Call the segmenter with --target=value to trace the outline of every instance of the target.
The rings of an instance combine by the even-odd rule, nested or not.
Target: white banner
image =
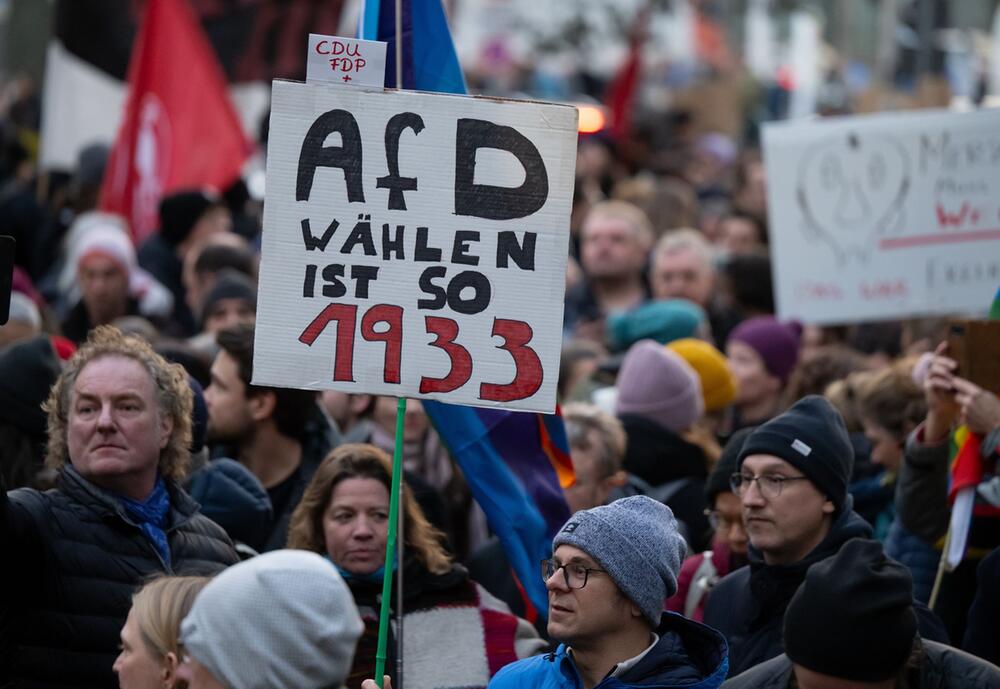
[[[454,403],[553,412],[560,354],[564,290],[577,135],[577,111],[568,106],[410,92],[357,89],[278,81],[273,84],[253,379],[254,384],[438,399]]]
[[[1000,282],[1000,111],[984,110],[970,113],[932,112],[894,113],[766,125],[763,134],[777,315],[820,324],[940,314],[977,314],[986,311]]]

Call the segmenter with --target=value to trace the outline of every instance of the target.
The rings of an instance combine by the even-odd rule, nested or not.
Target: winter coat
[[[896,503],[898,518],[902,526],[926,542],[940,549],[950,522],[951,508],[948,497],[950,481],[949,440],[929,444],[924,438],[924,428],[922,424],[911,433],[907,441],[897,486]],[[949,636],[957,642],[964,637],[968,611],[972,603],[976,588],[976,570],[982,558],[990,551],[1000,545],[1000,517],[977,513],[985,506],[983,497],[977,491],[975,511],[969,530],[965,558],[955,570],[943,575],[935,610],[945,623]]]
[[[404,569],[403,592],[403,685],[409,689],[485,688],[491,677],[505,665],[547,649],[548,644],[539,638],[529,623],[512,615],[506,606],[471,579],[463,567],[456,565],[445,575],[433,575],[410,556]],[[377,642],[382,583],[381,578],[371,581],[346,577],[365,626],[356,649],[353,666],[346,682],[347,689],[358,689],[364,679],[373,677]],[[385,671],[396,683],[396,585],[394,581],[391,624],[388,639]]]
[[[707,476],[707,462],[701,448],[685,440],[656,423],[642,417],[627,414],[620,417],[628,439],[623,468],[655,488],[680,479],[686,479],[685,484],[664,502],[672,509],[676,518],[684,523],[687,528],[688,542],[693,551],[698,552],[710,548],[711,530],[704,512],[707,505],[704,495],[704,487]]]
[[[937,573],[941,552],[905,528],[897,517],[891,524],[885,543],[885,554],[908,568],[912,576],[914,589],[914,598],[926,604],[929,600]]]
[[[658,629],[659,641],[635,666],[616,677],[607,677],[596,685],[593,689],[623,689],[627,687],[641,687],[651,689],[682,687],[686,689],[713,689],[720,686],[725,679],[728,669],[726,641],[718,632],[706,626],[669,612],[664,614]],[[567,647],[562,643],[556,651],[515,663],[506,667],[490,682],[489,689],[582,689],[583,683]]]
[[[997,622],[1000,618],[1000,547],[982,560],[978,568],[978,584],[975,598],[968,614],[968,622],[962,647],[967,651],[994,664],[1000,664],[1000,635],[997,628]]]
[[[152,574],[211,574],[239,561],[237,554],[223,529],[199,513],[197,504],[175,484],[167,482],[172,506],[166,533],[172,561],[166,564],[135,521],[114,498],[68,468],[61,472],[58,488],[44,492],[22,488],[9,493],[0,485],[0,552],[4,553],[5,586],[0,594],[0,686],[64,689],[69,687],[114,688],[119,685],[111,668],[118,653],[119,634],[131,605],[131,596],[139,585]]]
[[[923,639],[923,655],[913,666],[907,677],[906,689],[991,689],[1000,686],[1000,669],[975,657],[946,645]],[[790,689],[793,665],[786,655],[782,654],[777,657],[759,665],[725,682],[722,689]]]
[[[185,489],[201,506],[201,512],[224,528],[234,542],[243,544],[257,552],[262,551],[272,523],[272,507],[266,490],[249,469],[232,459],[222,458],[210,462],[191,474],[185,482]]]
[[[751,545],[749,549],[750,564],[724,577],[712,591],[705,608],[705,623],[719,630],[728,639],[730,652],[730,671],[733,676],[783,653],[783,620],[787,605],[802,582],[810,566],[837,553],[842,545],[851,538],[871,538],[871,526],[852,510],[853,499],[849,496],[823,541],[801,561],[786,565],[766,565],[758,551]],[[948,638],[939,620],[924,605],[914,601],[921,635],[927,638],[947,642]]]

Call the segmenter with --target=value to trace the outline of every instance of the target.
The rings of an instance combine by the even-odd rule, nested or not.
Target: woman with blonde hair
[[[185,685],[177,680],[176,671],[180,662],[179,631],[181,622],[190,610],[197,595],[211,579],[199,576],[165,576],[151,580],[133,595],[132,605],[125,624],[120,633],[121,651],[114,663],[113,670],[117,675],[121,689],[172,689]]]
[[[545,645],[528,622],[512,616],[507,607],[470,579],[466,570],[453,561],[442,545],[444,535],[428,522],[405,484],[400,508],[404,514],[404,558],[400,567],[394,563],[393,578],[402,570],[404,583],[403,620],[404,677],[407,689],[486,686],[490,678],[505,664],[543,650]],[[319,466],[292,517],[288,547],[316,552],[327,557],[340,571],[351,590],[365,626],[347,682],[348,689],[358,689],[363,679],[373,677],[377,641],[379,608],[385,559],[392,469],[390,457],[382,450],[367,444],[345,444],[332,451]],[[395,680],[396,624],[389,631],[387,673]],[[393,622],[398,603],[393,593]]]

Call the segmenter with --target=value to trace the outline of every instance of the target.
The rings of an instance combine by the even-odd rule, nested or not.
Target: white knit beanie
[[[341,686],[351,668],[356,644],[363,628],[352,594],[333,565],[315,553],[297,550],[279,550],[260,555],[224,570],[202,590],[181,626],[181,639],[187,653],[230,689],[316,689]]]

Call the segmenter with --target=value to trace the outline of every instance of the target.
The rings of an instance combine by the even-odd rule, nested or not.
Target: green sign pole
[[[377,686],[382,687],[386,658],[386,651],[389,623],[390,605],[391,601],[393,564],[396,550],[400,488],[402,473],[402,459],[404,424],[406,405],[406,397],[398,399],[392,474],[390,496],[390,503],[382,593],[374,680]]]

